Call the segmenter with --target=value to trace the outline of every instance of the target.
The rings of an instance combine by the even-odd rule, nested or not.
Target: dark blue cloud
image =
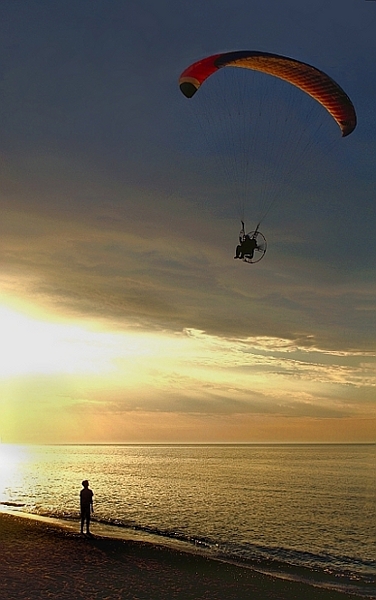
[[[103,1],[3,1],[0,6],[1,98],[0,151],[3,210],[33,215],[34,223],[49,217],[57,241],[69,239],[69,247],[45,244],[42,262],[39,246],[25,245],[21,227],[6,230],[2,239],[11,267],[40,278],[39,287],[79,311],[114,315],[120,319],[129,316],[160,328],[195,327],[221,333],[293,333],[303,328],[306,333],[316,332],[329,346],[346,337],[342,332],[349,327],[357,345],[370,340],[369,311],[353,312],[368,302],[375,263],[375,107],[376,82],[374,75],[376,4],[369,2],[314,1],[305,4],[297,0],[244,1],[192,0],[177,3],[173,0]],[[358,129],[330,154],[314,153],[309,171],[289,182],[282,201],[275,205],[265,224],[270,245],[265,259],[254,271],[233,263],[232,254],[238,231],[238,214],[219,181],[210,153],[195,146],[191,109],[177,87],[179,73],[190,63],[210,53],[243,48],[258,49],[293,56],[317,66],[336,79],[352,98],[358,113]],[[63,278],[59,269],[68,263]]]

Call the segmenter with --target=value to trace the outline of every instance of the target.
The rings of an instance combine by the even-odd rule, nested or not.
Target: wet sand
[[[91,538],[43,522],[0,513],[0,599],[5,600],[48,599],[73,600],[171,600],[175,599],[206,600],[249,600],[359,600],[359,597],[321,589],[295,582],[291,582],[258,573],[248,569],[221,562],[201,556],[143,542],[113,539],[95,536]]]

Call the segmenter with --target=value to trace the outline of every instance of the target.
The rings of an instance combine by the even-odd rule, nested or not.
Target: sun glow
[[[207,340],[196,337],[186,332],[172,333],[118,330],[120,331],[106,330],[103,323],[85,321],[84,324],[70,321],[63,321],[55,316],[48,315],[44,318],[35,315],[33,308],[28,311],[18,311],[4,305],[0,309],[0,327],[1,335],[0,348],[2,359],[0,363],[0,378],[4,380],[22,377],[30,378],[37,375],[55,377],[59,375],[86,378],[89,387],[95,378],[97,386],[99,377],[110,386],[122,384],[127,388],[150,384],[156,385],[159,379],[166,384],[167,373],[174,370],[173,365],[192,364],[198,357],[198,363],[205,363],[204,356],[207,350]]]
[[[120,333],[122,334],[95,331],[75,324],[57,323],[36,319],[14,311],[6,307],[0,307],[1,348],[0,377],[10,377],[22,375],[41,374],[55,374],[59,373],[74,374],[107,373],[116,370],[116,357],[142,357],[157,350],[150,342],[137,335]]]
[[[256,338],[237,339],[215,336],[193,328],[175,332],[143,331],[135,328],[114,330],[114,326],[104,321],[83,319],[79,322],[46,312],[43,317],[32,308],[4,305],[0,307],[0,386],[0,434],[4,440],[26,441],[30,442],[66,440],[74,441],[162,440],[179,441],[179,431],[186,429],[186,439],[256,440],[261,439],[303,439],[303,420],[307,428],[304,439],[324,439],[316,433],[309,438],[311,425],[333,418],[342,423],[353,417],[353,439],[370,439],[374,409],[356,401],[348,403],[346,394],[352,393],[355,399],[360,377],[365,376],[364,356],[329,356],[316,348],[312,351],[290,346],[287,340]],[[281,433],[286,419],[292,426],[279,438],[272,425],[278,421]],[[206,433],[208,418],[213,425],[213,435]],[[368,376],[371,386],[376,382],[369,369]],[[260,418],[266,419],[265,431],[260,428]],[[341,437],[351,439],[342,426]]]

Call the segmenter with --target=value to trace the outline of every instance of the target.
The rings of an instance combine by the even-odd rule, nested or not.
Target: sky
[[[1,79],[0,148],[0,438],[7,443],[233,443],[376,442],[376,212],[375,208],[376,98],[376,2],[369,0],[267,0],[259,3],[253,0],[126,0],[55,0],[2,0],[0,8]],[[205,139],[219,135],[219,92],[212,95],[211,121],[202,135],[199,122],[201,107],[180,94],[178,76],[191,63],[211,54],[244,49],[282,54],[312,64],[332,77],[347,92],[357,111],[358,126],[346,139],[318,104],[324,125],[308,156],[280,186],[279,194],[261,225],[269,246],[263,259],[253,266],[233,259],[241,218],[235,199],[235,183],[223,177],[228,159]],[[247,156],[251,177],[244,201],[246,224],[256,227],[260,168],[269,184],[274,181],[271,163],[286,164],[296,143],[282,139],[286,129],[279,124],[280,137],[268,137],[264,128],[273,103],[284,113],[278,93],[267,87],[261,103],[266,119],[258,121],[258,139]],[[288,85],[297,105],[292,107],[294,137],[314,135],[311,124],[298,113],[302,106],[316,104]],[[249,114],[259,99],[248,99],[241,110]],[[237,157],[242,147],[231,133]],[[325,144],[333,128],[336,141]]]

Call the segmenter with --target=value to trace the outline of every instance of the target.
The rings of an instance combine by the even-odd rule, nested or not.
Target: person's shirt
[[[80,493],[80,500],[81,508],[85,508],[88,509],[92,503],[93,501],[93,491],[88,488],[84,488]]]
[[[247,235],[243,243],[243,248],[246,250],[250,251],[254,250],[257,246],[257,243],[255,239],[248,236]]]

